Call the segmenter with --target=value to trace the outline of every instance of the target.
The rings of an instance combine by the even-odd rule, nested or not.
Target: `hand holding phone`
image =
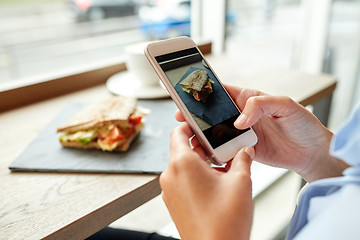
[[[171,150],[168,168],[163,172],[160,178],[160,183],[162,191],[162,197],[175,223],[180,235],[181,239],[249,239],[252,222],[253,209],[252,190],[252,184],[250,176],[251,163],[255,153],[253,148],[247,147],[238,152],[232,161],[230,169],[226,172],[215,171],[209,165],[202,161],[200,156],[196,152],[191,150],[188,140],[193,134],[188,124],[182,124],[174,129],[170,137],[170,145]]]
[[[155,42],[148,45],[145,50],[145,54],[187,122],[190,126],[211,161],[215,164],[221,164],[231,160],[242,147],[255,145],[257,141],[257,137],[251,128],[241,130],[234,128],[234,123],[240,114],[240,111],[227,92],[193,41],[187,37],[181,37]]]

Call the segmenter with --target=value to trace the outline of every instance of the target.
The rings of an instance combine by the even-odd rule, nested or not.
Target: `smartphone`
[[[188,123],[211,161],[216,165],[220,165],[231,160],[240,149],[246,146],[254,146],[257,142],[257,136],[251,128],[241,130],[234,128],[234,123],[240,114],[240,110],[234,102],[210,66],[201,53],[193,40],[187,37],[178,37],[176,38],[154,42],[147,45],[145,49],[145,54],[172,98]]]

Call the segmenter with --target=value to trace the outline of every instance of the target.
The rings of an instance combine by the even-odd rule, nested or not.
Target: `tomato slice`
[[[194,91],[193,95],[196,100],[199,101],[200,101],[200,96],[199,92],[195,91]]]
[[[119,127],[115,126],[115,127],[111,129],[107,137],[115,141],[116,140],[118,140],[124,137],[122,133],[122,132]]]
[[[141,123],[142,117],[143,116],[138,115],[140,116],[131,116],[129,120],[130,123],[134,126],[135,126]]]
[[[127,133],[125,133],[117,126],[115,126],[109,131],[108,135],[104,137],[101,141],[105,144],[107,145],[111,145],[115,142],[125,138],[127,137]]]

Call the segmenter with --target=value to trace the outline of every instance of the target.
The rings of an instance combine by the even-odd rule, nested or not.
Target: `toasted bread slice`
[[[120,125],[128,121],[129,116],[135,111],[137,105],[137,101],[135,98],[120,96],[115,96],[94,104],[90,105],[86,107],[76,114],[63,124],[57,128],[57,132],[61,132],[72,133],[80,131],[85,131],[94,128],[99,128],[109,124]]]
[[[192,72],[182,81],[180,83],[181,86],[187,89],[191,89],[200,92],[208,80],[208,75],[206,71],[204,70],[196,70]]]

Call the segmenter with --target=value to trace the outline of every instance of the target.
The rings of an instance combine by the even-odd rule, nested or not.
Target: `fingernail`
[[[218,171],[223,172],[228,172],[226,171],[230,170],[225,167],[212,167]]]
[[[245,114],[241,113],[240,117],[236,120],[235,125],[240,126],[244,125],[247,119],[247,116]]]
[[[253,159],[255,155],[255,151],[254,148],[250,147],[247,147],[243,150],[251,157],[249,158]]]

